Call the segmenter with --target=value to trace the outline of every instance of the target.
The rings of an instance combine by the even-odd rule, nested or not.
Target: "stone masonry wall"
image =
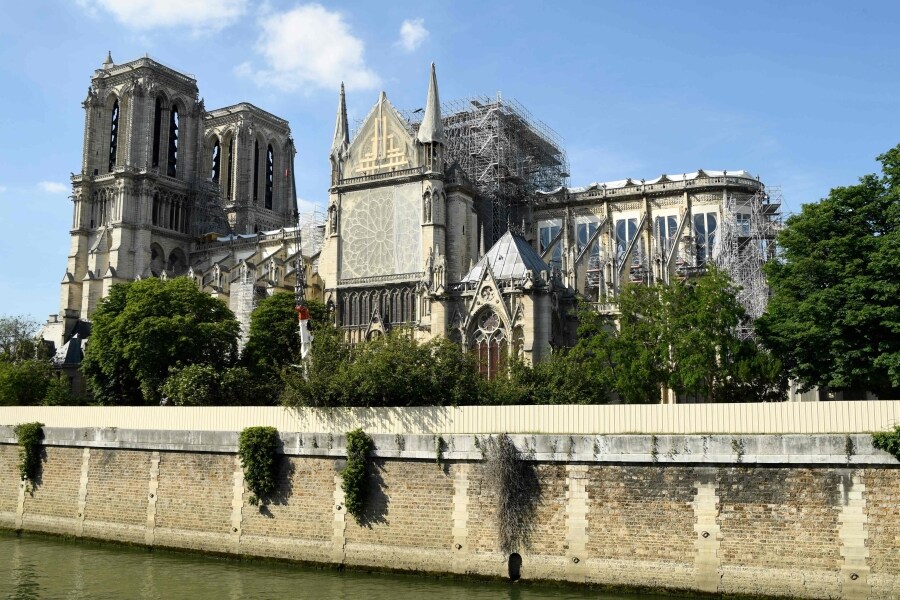
[[[19,475],[18,468],[18,447],[11,445],[0,444],[0,482],[4,482],[0,486],[0,527],[13,528],[16,524],[16,515],[19,495],[18,490]]]
[[[142,543],[145,538],[144,532],[147,519],[148,485],[151,457],[149,452],[121,450],[92,449],[90,455],[83,535],[92,538],[103,538],[110,537],[131,543]]]
[[[550,579],[628,587],[811,598],[897,598],[900,594],[900,470],[897,460],[868,446],[862,434],[853,440],[813,438],[788,441],[747,437],[739,443],[710,436],[670,440],[648,436],[569,437],[565,445],[538,435],[513,439],[541,487],[529,544],[518,547],[523,579]],[[141,544],[342,565],[501,577],[510,575],[510,558],[498,550],[496,494],[485,478],[484,463],[472,436],[452,436],[438,465],[433,436],[376,436],[368,508],[360,524],[346,512],[340,474],[344,464],[342,435],[329,436],[327,447],[300,434],[284,434],[276,494],[260,505],[251,504],[236,450],[237,435],[90,430],[46,430],[46,454],[39,481],[20,486],[14,440],[0,427],[0,527]],[[680,453],[655,451],[677,445]],[[851,445],[856,455],[842,454]]]
[[[47,447],[39,483],[24,493],[22,524],[23,529],[62,534],[70,533],[75,528],[79,510],[79,493],[83,452],[81,448]]]

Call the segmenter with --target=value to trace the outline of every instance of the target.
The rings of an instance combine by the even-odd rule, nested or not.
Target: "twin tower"
[[[110,55],[93,75],[84,104],[85,116],[82,169],[72,176],[73,217],[68,262],[62,285],[61,310],[65,325],[56,337],[64,342],[76,319],[87,319],[113,284],[153,276],[177,276],[187,274],[199,239],[209,234],[250,233],[296,224],[296,202],[293,167],[295,151],[288,122],[245,102],[216,110],[206,110],[195,79],[146,57],[116,65]]]

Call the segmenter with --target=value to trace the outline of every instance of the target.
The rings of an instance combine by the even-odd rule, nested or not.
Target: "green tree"
[[[248,339],[242,353],[242,363],[255,373],[276,376],[284,366],[297,362],[300,349],[300,340],[298,332],[298,323],[294,295],[286,292],[278,292],[260,301],[252,313]]]
[[[38,325],[36,321],[22,316],[0,316],[0,405],[34,405],[59,400],[62,389],[52,376],[53,372],[46,346],[38,336]],[[64,381],[65,388],[68,392],[68,382]],[[53,396],[48,400],[48,394]]]
[[[31,318],[23,316],[0,316],[0,361],[13,362],[38,358],[48,358],[42,342],[37,336],[39,324]]]
[[[154,278],[114,285],[92,315],[92,333],[86,351],[82,369],[92,388],[96,401],[101,404],[154,404],[159,403],[162,385],[170,372],[194,364],[207,365],[221,371],[233,364],[236,357],[239,325],[233,314],[224,303],[200,291],[192,281],[183,277],[165,281]]]
[[[757,323],[757,330],[765,345],[782,360],[788,371],[807,386],[819,385],[841,390],[869,390],[884,398],[900,396],[900,145],[877,158],[882,163],[882,175],[865,175],[856,185],[835,188],[820,203],[804,205],[800,214],[790,217],[778,238],[780,255],[766,266],[772,294],[766,313]]]
[[[712,268],[701,278],[666,285],[625,285],[618,298],[620,313],[617,317],[599,315],[589,310],[580,312],[579,339],[573,348],[559,353],[522,374],[512,373],[516,383],[526,387],[526,396],[534,403],[608,403],[612,392],[624,403],[655,403],[660,401],[662,389],[672,389],[678,394],[698,397],[706,401],[757,401],[783,399],[786,382],[780,363],[751,341],[742,341],[736,336],[737,327],[746,316],[736,297],[737,291],[725,273]]]
[[[316,330],[310,360],[301,367],[286,373],[287,385],[283,399],[286,404],[296,406],[410,406],[470,404],[478,403],[481,384],[471,356],[461,352],[458,346],[442,337],[423,343],[416,342],[411,331],[400,329],[350,348],[334,328],[324,327]]]
[[[53,370],[48,360],[29,359],[12,362],[13,361],[0,360],[0,405],[37,405],[42,403],[47,393]]]

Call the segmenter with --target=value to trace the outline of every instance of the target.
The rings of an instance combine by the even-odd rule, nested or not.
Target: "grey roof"
[[[444,143],[444,138],[443,125],[441,117],[435,66],[432,62],[431,69],[431,73],[423,119],[418,130],[417,139],[420,143]]]
[[[540,271],[549,271],[550,267],[542,260],[540,256],[526,240],[508,230],[473,267],[468,273],[461,278],[461,282],[475,282],[480,280],[485,266],[489,265],[495,278],[499,280],[518,278],[525,278],[527,271],[532,271],[536,279]]]

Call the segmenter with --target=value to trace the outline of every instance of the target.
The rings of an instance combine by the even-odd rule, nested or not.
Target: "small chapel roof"
[[[520,278],[524,278],[529,270],[536,275],[542,271],[549,271],[550,267],[546,264],[530,244],[523,238],[511,232],[507,231],[472,268],[468,273],[461,278],[462,283],[479,281],[486,266],[489,266],[495,278],[499,280]]]

